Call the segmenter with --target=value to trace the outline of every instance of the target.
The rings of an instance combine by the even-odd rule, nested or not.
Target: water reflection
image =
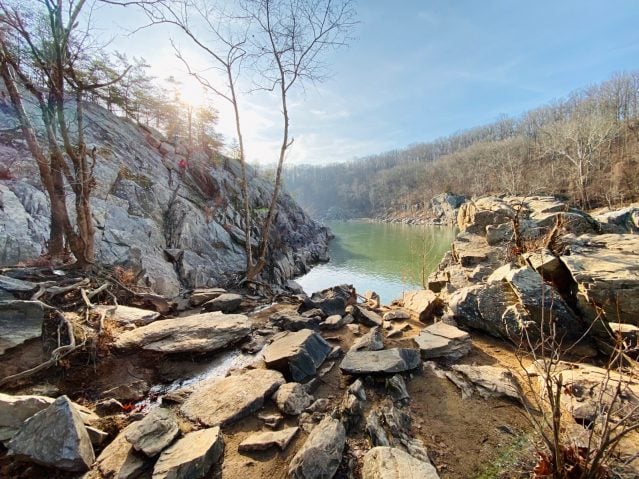
[[[336,237],[330,244],[330,262],[316,267],[308,274],[297,280],[308,293],[342,283],[353,284],[359,292],[373,290],[380,294],[383,303],[389,303],[392,299],[400,297],[404,290],[421,287],[423,277],[435,270],[439,262],[452,243],[456,233],[454,228],[430,226],[415,226],[395,224],[359,222],[334,222],[329,224]]]

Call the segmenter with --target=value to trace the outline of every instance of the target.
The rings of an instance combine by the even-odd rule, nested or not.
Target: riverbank
[[[252,291],[227,291],[215,288],[189,291],[178,301],[169,301],[148,292],[110,288],[118,303],[101,286],[105,280],[68,278],[53,288],[54,275],[33,269],[0,283],[16,322],[29,317],[34,323],[2,351],[1,377],[34,367],[50,357],[50,349],[74,344],[72,355],[58,356],[48,369],[2,382],[0,400],[0,471],[3,476],[21,478],[50,477],[71,478],[88,469],[88,477],[181,477],[194,467],[205,477],[405,477],[402,471],[421,471],[423,478],[526,477],[538,461],[535,424],[524,419],[530,405],[545,405],[536,384],[548,371],[534,368],[537,357],[515,340],[543,331],[544,311],[549,311],[564,340],[580,335],[593,310],[605,316],[604,329],[585,330],[586,339],[560,359],[573,362],[563,373],[562,437],[574,441],[599,430],[583,426],[596,423],[601,406],[597,393],[615,337],[629,359],[636,353],[637,271],[636,214],[634,210],[592,218],[549,198],[487,198],[463,206],[459,235],[426,289],[407,293],[397,302],[383,305],[376,294],[364,294],[345,284],[313,294],[273,295],[264,286]],[[614,372],[623,376],[624,394],[603,405],[619,415],[639,396],[635,364],[628,363]],[[612,463],[619,477],[634,477],[620,465],[637,444],[637,435],[629,435]],[[70,449],[52,431],[64,431],[76,440]],[[33,295],[56,310],[39,305]],[[609,291],[617,293],[612,309]]]

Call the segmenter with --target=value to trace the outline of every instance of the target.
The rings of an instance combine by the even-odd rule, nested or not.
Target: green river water
[[[329,222],[328,224],[335,236],[330,245],[330,262],[314,267],[307,275],[296,280],[308,294],[338,284],[353,284],[360,295],[367,290],[373,290],[379,294],[383,303],[388,304],[393,299],[401,297],[403,291],[421,287],[423,274],[427,279],[428,274],[435,270],[445,252],[449,250],[457,230],[451,227],[431,226],[418,226],[384,223],[354,222]]]

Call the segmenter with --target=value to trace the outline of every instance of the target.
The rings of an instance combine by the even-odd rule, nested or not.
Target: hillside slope
[[[191,151],[184,145],[169,144],[160,133],[143,128],[96,105],[88,104],[86,108],[86,135],[89,148],[96,148],[98,158],[94,172],[97,184],[91,200],[96,231],[96,257],[101,264],[125,266],[140,274],[141,280],[160,294],[175,296],[184,288],[229,284],[239,276],[245,265],[243,222],[241,213],[240,166],[237,161],[222,157],[211,158],[203,152]],[[28,150],[11,107],[0,103],[0,164],[2,172],[0,183],[0,265],[4,266],[39,257],[49,236],[49,201],[41,189],[36,165]],[[329,231],[315,222],[287,195],[282,194],[278,203],[278,214],[273,226],[269,265],[263,275],[266,280],[279,283],[306,271],[311,264],[325,258]],[[255,235],[272,193],[272,185],[251,171],[249,180]],[[181,176],[179,164],[183,158],[188,160],[187,170]],[[34,106],[28,106],[30,115],[37,121]],[[72,207],[72,196],[69,192],[68,209]]]

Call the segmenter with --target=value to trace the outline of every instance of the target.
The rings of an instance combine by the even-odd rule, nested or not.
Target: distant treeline
[[[391,151],[352,162],[331,164],[326,166],[290,166],[286,174],[286,186],[296,199],[312,213],[319,217],[346,217],[371,216],[392,210],[422,209],[435,194],[452,192],[469,196],[495,193],[522,194],[553,194],[563,196],[575,204],[586,208],[629,201],[639,198],[639,72],[616,74],[604,83],[574,92],[566,98],[525,113],[518,118],[503,117],[493,123],[458,133],[427,143],[417,144],[402,150]]]

